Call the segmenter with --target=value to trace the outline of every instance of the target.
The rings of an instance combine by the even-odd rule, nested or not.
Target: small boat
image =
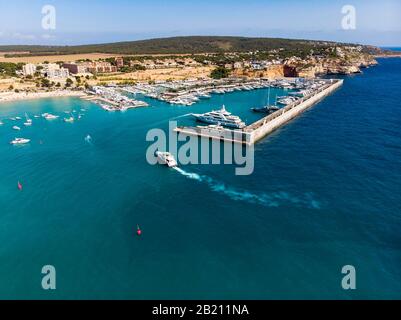
[[[23,189],[23,187],[21,183],[19,182],[21,181],[18,181],[17,186],[20,191],[24,190]]]
[[[48,113],[44,113],[43,115],[42,113],[42,117],[43,117],[47,120],[53,120],[59,118],[59,116],[53,115]]]
[[[15,117],[16,120],[22,120],[22,118],[20,117]]]
[[[162,164],[166,165],[169,167],[175,167],[178,165],[174,157],[171,153],[167,152],[162,152],[158,151],[157,150],[156,155],[160,161],[159,163]]]
[[[30,142],[30,139],[20,138],[16,138],[10,142],[10,144],[17,145],[26,144]]]
[[[0,122],[0,126],[4,125],[4,124],[1,120]]]
[[[14,126],[11,128],[18,131],[22,129],[21,128],[17,126]]]
[[[73,123],[75,121],[74,117],[70,116],[72,117],[66,118],[64,118],[64,122]]]
[[[277,101],[278,103],[284,105],[288,105],[294,103],[297,99],[298,98],[288,96],[288,97],[280,99]]]

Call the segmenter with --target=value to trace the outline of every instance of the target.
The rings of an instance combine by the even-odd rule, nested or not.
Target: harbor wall
[[[343,84],[343,80],[334,80],[333,83],[326,85],[317,92],[312,95],[313,96],[303,98],[300,102],[297,102],[286,107],[256,122],[245,128],[245,132],[250,135],[250,139],[246,139],[252,144],[258,141],[287,122],[291,120],[299,115],[317,103],[337,89]]]
[[[227,141],[247,145],[251,145],[255,143],[278,128],[299,115],[332,93],[337,89],[342,86],[344,80],[332,80],[330,82],[311,94],[302,98],[291,104],[255,122],[241,130],[223,129],[218,130],[208,127],[178,127],[174,129],[174,131],[185,136],[191,135],[209,139],[214,139],[222,141]]]

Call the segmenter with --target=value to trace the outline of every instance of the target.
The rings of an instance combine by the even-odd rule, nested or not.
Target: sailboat
[[[258,108],[251,108],[252,111],[260,113],[267,113],[269,114],[274,112],[278,110],[279,109],[276,104],[274,106],[270,106],[270,87],[269,85],[268,94],[268,104],[266,106]],[[276,102],[277,104],[277,100],[276,98]]]
[[[26,121],[24,124],[26,126],[31,126],[32,124],[32,120],[28,117],[27,113],[25,113]]]

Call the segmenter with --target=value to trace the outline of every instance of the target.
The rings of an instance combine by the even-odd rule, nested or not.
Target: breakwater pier
[[[336,79],[331,79],[329,80],[324,80],[324,83],[306,95],[297,99],[293,102],[288,104],[284,107],[241,129],[234,130],[223,128],[216,128],[216,126],[178,127],[174,131],[186,135],[195,135],[200,137],[234,142],[249,145],[255,143],[310,108],[342,86],[344,80]]]

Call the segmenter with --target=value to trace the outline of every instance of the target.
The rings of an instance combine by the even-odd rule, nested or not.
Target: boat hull
[[[228,123],[223,121],[219,121],[208,118],[207,118],[200,116],[195,116],[196,120],[199,122],[216,125],[220,125],[224,127],[236,129],[240,129],[246,126],[245,125],[245,124],[238,125],[233,123]]]

